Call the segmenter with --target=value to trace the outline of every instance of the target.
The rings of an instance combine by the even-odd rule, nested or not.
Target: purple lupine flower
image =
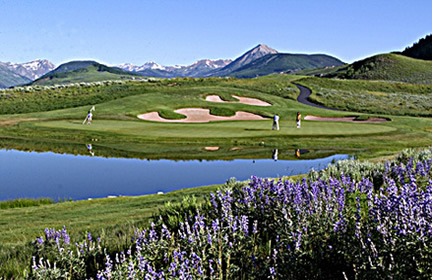
[[[212,237],[209,231],[207,235],[207,240],[210,246],[212,245]]]

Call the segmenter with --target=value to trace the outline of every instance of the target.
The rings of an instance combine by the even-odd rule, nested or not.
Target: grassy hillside
[[[346,64],[342,65],[333,67],[329,67],[319,68],[309,69],[298,71],[292,74],[297,75],[309,76],[322,77],[329,76],[333,74],[333,75],[338,71],[343,70],[349,65]]]
[[[290,73],[308,69],[322,68],[325,67],[339,66],[343,64],[341,61],[336,58],[326,55],[314,55],[292,54],[281,54],[270,54],[256,60],[230,73],[229,75],[241,78],[248,78],[282,72],[285,73]]]
[[[397,54],[381,54],[354,63],[342,69],[334,74],[329,74],[328,77],[336,77],[346,79],[380,80],[403,82],[417,84],[432,84],[432,61],[426,61],[412,58]]]
[[[111,80],[120,80],[141,78],[140,75],[128,72],[121,69],[111,67],[91,61],[85,62],[73,62],[61,66],[41,77],[33,82],[32,85],[49,85],[62,84],[86,82],[93,82]]]
[[[404,83],[381,81],[353,80],[345,80],[310,77],[298,82],[312,89],[313,93],[310,99],[314,102],[328,107],[342,109],[342,110],[376,114],[399,115],[424,116],[432,117],[432,85],[419,85]]]

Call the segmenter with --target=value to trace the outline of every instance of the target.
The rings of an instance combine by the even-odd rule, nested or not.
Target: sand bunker
[[[262,106],[270,106],[273,104],[268,103],[258,99],[253,98],[241,97],[233,95],[233,97],[239,100],[240,101],[225,101],[220,98],[220,96],[216,95],[211,95],[206,97],[206,101],[212,102],[227,103],[240,103],[249,105]]]
[[[215,146],[210,146],[203,148],[208,151],[216,151],[220,149],[219,147]]]
[[[175,110],[176,113],[181,114],[187,117],[184,119],[166,119],[159,116],[158,112],[154,112],[138,115],[138,118],[145,120],[154,121],[166,122],[189,123],[195,123],[215,121],[232,120],[261,120],[266,118],[259,115],[241,111],[236,112],[234,116],[229,117],[217,116],[211,115],[209,109],[194,108],[186,108],[182,109]]]
[[[384,118],[377,117],[373,118],[370,118],[366,120],[356,120],[356,117],[330,117],[321,117],[309,115],[308,115],[303,119],[307,120],[320,121],[338,121],[347,122],[366,123],[377,123],[389,121],[388,119]]]

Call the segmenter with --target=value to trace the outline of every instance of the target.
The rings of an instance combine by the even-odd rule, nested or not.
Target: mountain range
[[[40,77],[48,72],[53,70],[56,66],[50,62],[51,61],[38,59],[33,61],[22,63],[0,62],[0,88],[3,88],[13,86],[20,84],[25,84],[30,82]]]
[[[208,59],[200,60],[189,66],[162,66],[154,62],[149,62],[141,66],[137,66],[130,64],[125,64],[116,66],[125,70],[138,73],[144,76],[163,77],[167,78],[176,77],[200,77],[221,76],[225,76],[229,74],[233,71],[251,62],[268,54],[278,53],[277,51],[263,44],[260,44],[233,61],[229,59],[224,59],[212,60]]]
[[[196,62],[190,65],[186,66],[163,66],[151,61],[146,63],[141,66],[138,66],[130,64],[126,64],[118,65],[117,67],[127,71],[138,73],[144,76],[169,77],[200,77],[214,70],[225,66],[232,62],[228,59],[211,60],[209,59],[204,59]]]
[[[84,81],[88,82],[109,79],[135,79],[139,76],[167,78],[180,77],[224,77],[229,76],[243,78],[253,77],[271,74],[289,73],[312,68],[338,66],[344,64],[339,59],[325,55],[314,55],[292,54],[281,53],[274,49],[263,44],[259,44],[234,60],[226,59],[220,59],[216,60],[204,59],[187,66],[163,66],[153,62],[148,62],[140,66],[129,64],[124,64],[113,67],[106,66],[95,61],[72,61],[61,65],[56,68],[52,64],[45,60],[37,60],[33,62],[18,65],[10,63],[4,64],[9,76],[14,75],[15,79],[11,79],[6,83],[0,84],[1,87],[13,86],[19,84],[31,84],[48,85]],[[27,69],[33,76],[23,71],[18,73],[21,69]],[[0,83],[2,79],[2,75],[0,73]],[[23,77],[24,73],[29,77]]]
[[[162,66],[152,62],[147,63],[141,66],[137,66],[130,64],[125,64],[116,66],[125,70],[134,72],[144,76],[161,77],[167,78],[178,77],[220,77],[229,76],[241,78],[247,78],[283,72],[288,73],[294,72],[305,69],[336,66],[343,65],[343,62],[336,58],[325,55],[310,55],[284,54],[264,44],[259,44],[239,57],[234,60],[201,60],[189,66]]]
[[[432,36],[429,35],[402,52],[375,55],[350,64],[345,64],[340,60],[332,56],[321,54],[314,54],[310,55],[302,54],[281,53],[263,44],[259,44],[234,60],[226,59],[220,59],[216,60],[204,59],[187,66],[163,66],[153,62],[148,62],[140,66],[129,64],[124,64],[113,67],[106,66],[95,61],[74,61],[63,64],[56,68],[52,63],[46,60],[37,60],[25,63],[6,63],[0,62],[0,88],[5,88],[17,85],[34,83],[41,84],[57,84],[69,82],[92,81],[107,79],[135,79],[140,76],[168,78],[177,77],[228,77],[247,78],[265,75],[287,73],[351,79],[373,79],[390,80],[415,83],[429,83],[432,79],[432,61],[428,61],[432,56]]]

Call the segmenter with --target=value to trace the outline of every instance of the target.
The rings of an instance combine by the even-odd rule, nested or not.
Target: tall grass
[[[0,201],[0,209],[19,208],[30,207],[35,206],[46,205],[55,203],[53,199],[49,198],[28,199],[24,198],[17,198],[17,199],[5,201]]]
[[[324,105],[328,107],[351,111],[376,114],[398,115],[421,116],[432,117],[432,85],[418,85],[401,83],[377,81],[367,81],[339,80],[320,78],[307,78],[301,81],[302,84],[312,89],[313,93],[310,98],[313,102]]]

